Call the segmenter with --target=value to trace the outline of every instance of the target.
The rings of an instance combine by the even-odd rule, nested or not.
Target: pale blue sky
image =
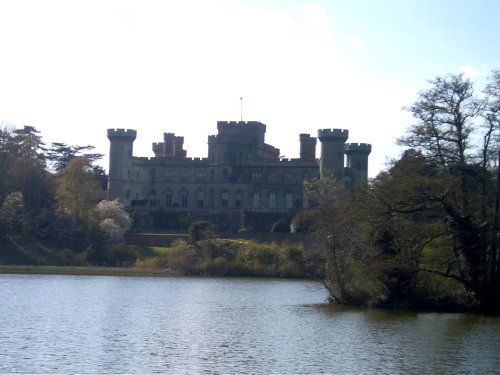
[[[263,121],[267,126],[266,142],[276,147],[287,157],[299,157],[299,133],[315,134],[318,128],[346,128],[350,130],[349,142],[369,142],[374,146],[370,161],[370,177],[382,169],[387,158],[397,157],[401,150],[393,143],[413,120],[402,108],[415,100],[417,92],[428,87],[427,80],[449,73],[464,72],[477,83],[478,91],[492,69],[500,69],[500,1],[486,0],[333,0],[329,1],[269,0],[185,0],[181,1],[125,0],[0,0],[0,120],[7,124],[36,126],[47,143],[58,141],[73,145],[92,145],[107,156],[102,165],[107,168],[108,142],[106,128],[133,128],[139,130],[134,151],[135,156],[152,156],[151,143],[161,141],[164,131],[184,136],[189,157],[205,157],[207,153],[207,136],[216,133],[216,120],[240,120],[240,97],[243,97],[243,119]]]

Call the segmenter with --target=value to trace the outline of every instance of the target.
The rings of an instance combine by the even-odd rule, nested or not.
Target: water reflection
[[[155,373],[392,373],[495,373],[500,367],[500,318],[468,314],[442,314],[348,308],[324,303],[327,295],[319,283],[285,280],[188,278],[147,278],[64,276],[32,276],[0,275],[0,340],[0,372],[49,373]]]

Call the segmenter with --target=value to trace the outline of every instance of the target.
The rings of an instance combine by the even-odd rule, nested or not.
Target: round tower
[[[321,143],[320,170],[320,177],[332,177],[340,180],[344,175],[344,153],[345,143],[348,138],[348,130],[342,129],[320,129],[318,132],[318,138]]]
[[[350,173],[351,178],[350,187],[353,188],[362,184],[366,184],[368,177],[368,157],[371,152],[371,144],[363,143],[349,143],[345,145],[345,153],[347,157],[347,167]]]
[[[111,200],[117,198],[124,203],[128,204],[127,200],[128,198],[127,189],[130,180],[133,152],[133,142],[135,141],[137,133],[136,130],[128,129],[107,129],[107,136],[110,142],[109,166],[108,177],[108,186],[107,197]]]

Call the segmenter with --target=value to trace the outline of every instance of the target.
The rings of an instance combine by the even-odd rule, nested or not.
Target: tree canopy
[[[349,194],[342,191],[342,185],[336,181],[318,180],[306,187],[312,207],[305,215],[310,228],[317,236],[316,245],[326,260],[327,283],[334,298],[343,303],[430,308],[474,308],[486,310],[497,309],[500,304],[499,259],[498,255],[500,178],[499,166],[500,100],[500,72],[494,71],[484,89],[478,95],[474,89],[474,83],[461,74],[438,77],[429,81],[430,87],[419,93],[416,102],[405,108],[413,115],[415,122],[397,142],[406,148],[401,157],[391,162],[387,169],[371,180],[365,190]]]

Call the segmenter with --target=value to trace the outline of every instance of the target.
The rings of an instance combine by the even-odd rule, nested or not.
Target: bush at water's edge
[[[316,277],[320,260],[306,251],[301,243],[261,243],[246,239],[230,239],[210,238],[195,242],[183,240],[177,240],[169,247],[136,246],[123,244],[104,244],[98,247],[89,247],[82,251],[75,251],[52,244],[45,244],[25,238],[17,237],[2,241],[0,252],[0,265],[68,266],[128,267],[144,270],[163,270],[192,275],[285,277],[300,278]]]
[[[278,277],[309,278],[316,276],[319,260],[304,250],[302,244],[292,243],[278,244],[273,242],[269,243],[259,243],[249,240],[212,238],[190,243],[182,240],[174,242],[170,248],[163,248],[161,253],[153,257],[144,257],[138,261],[137,266],[150,268],[163,267],[186,274],[202,275],[247,276]]]

